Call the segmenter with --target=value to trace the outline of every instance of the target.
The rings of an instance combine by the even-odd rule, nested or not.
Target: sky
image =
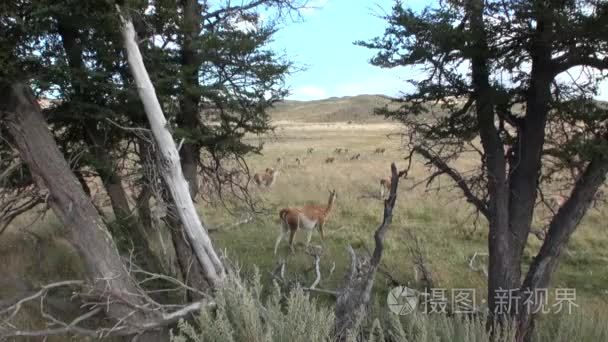
[[[271,46],[274,50],[281,51],[300,68],[304,68],[288,77],[287,84],[292,93],[287,99],[298,100],[308,100],[364,94],[382,94],[394,96],[409,85],[404,81],[412,74],[403,69],[397,70],[382,69],[371,65],[369,61],[374,55],[375,51],[352,44],[357,40],[366,40],[383,35],[387,22],[377,16],[390,12],[395,0],[309,0],[308,4],[311,8],[304,10],[299,21],[285,23],[283,28],[277,33]],[[419,7],[423,6],[423,1],[418,0]],[[410,6],[416,7],[416,3],[408,2]]]
[[[414,70],[408,68],[384,69],[372,65],[368,62],[375,54],[374,50],[352,44],[358,40],[369,40],[383,34],[387,24],[380,16],[390,12],[395,0],[309,0],[308,4],[309,8],[302,10],[300,20],[286,22],[276,35],[271,48],[282,53],[290,60],[294,62],[298,71],[288,77],[287,85],[291,91],[288,100],[313,100],[333,97],[352,96],[362,94],[381,94],[393,96],[413,90],[406,80],[418,76]],[[415,10],[420,10],[433,0],[405,0],[405,4]],[[603,82],[599,99],[608,100],[608,82]]]

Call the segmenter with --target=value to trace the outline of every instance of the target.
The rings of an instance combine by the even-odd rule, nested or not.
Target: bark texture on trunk
[[[219,286],[225,275],[223,264],[215,251],[211,241],[197,213],[192,200],[188,184],[185,179],[182,171],[178,152],[168,127],[168,123],[165,118],[155,93],[154,87],[145,68],[142,57],[135,39],[135,32],[132,22],[128,19],[121,17],[123,23],[122,32],[130,69],[132,73],[155,139],[159,150],[160,172],[166,184],[181,222],[188,237],[190,243],[205,274],[207,281],[214,287]]]
[[[484,4],[482,0],[470,1],[468,10],[471,22],[471,30],[476,38],[474,50],[475,54],[471,57],[472,81],[475,93],[476,105],[476,112],[481,140],[484,149],[487,168],[489,201],[488,210],[489,229],[488,242],[489,258],[488,291],[488,305],[491,313],[496,308],[495,295],[497,289],[514,289],[519,287],[520,277],[519,264],[512,249],[512,237],[509,230],[510,217],[508,212],[509,198],[506,170],[506,160],[504,156],[504,147],[495,123],[495,113],[493,105],[493,91],[490,85],[488,61],[489,51],[487,43],[487,35],[483,20]]]
[[[177,123],[180,128],[196,131],[199,129],[201,124],[199,114],[200,97],[199,90],[200,87],[198,74],[201,67],[201,59],[197,51],[196,40],[201,29],[202,18],[201,7],[197,0],[181,0],[184,15],[181,29],[183,37],[182,48],[182,79],[183,95],[180,102],[180,112],[177,116]],[[185,177],[189,185],[191,195],[194,200],[198,193],[199,186],[198,167],[201,149],[200,143],[190,141],[186,141],[183,145],[180,151],[182,169]]]
[[[524,293],[533,293],[535,289],[548,288],[551,276],[557,267],[559,260],[559,256],[592,203],[595,195],[600,186],[605,182],[608,171],[608,156],[598,156],[590,162],[576,184],[570,196],[551,221],[546,238],[539,252],[533,261],[523,283],[522,289]],[[533,315],[527,309],[522,307],[518,318],[519,330],[518,341],[526,341],[531,339]]]
[[[198,261],[192,247],[186,239],[184,230],[180,223],[174,220],[170,220],[168,224],[171,234],[174,249],[176,252],[176,257],[184,282],[191,287],[202,291],[210,287],[205,277],[205,274]],[[188,290],[187,296],[190,301],[197,301],[203,299],[199,294]]]
[[[127,195],[122,183],[122,179],[117,170],[117,164],[114,160],[105,146],[105,140],[97,125],[97,121],[84,116],[88,113],[83,113],[82,124],[86,135],[85,139],[97,161],[94,166],[95,170],[100,176],[103,185],[109,197],[114,214],[121,227],[127,230],[127,235],[142,255],[138,260],[142,263],[142,267],[153,272],[160,272],[162,264],[154,250],[151,244],[144,225],[136,218],[130,207]],[[69,24],[73,18],[67,18],[59,17],[58,22],[58,31],[62,39],[62,43],[67,57],[71,75],[71,82],[75,97],[78,101],[93,101],[89,90],[90,86],[87,82],[87,72],[83,59],[83,50],[77,42],[78,34],[77,28]]]
[[[59,219],[70,231],[69,241],[74,245],[86,267],[89,279],[100,293],[105,293],[109,288],[133,303],[143,305],[144,301],[141,292],[125,268],[114,242],[102,220],[59,150],[27,85],[20,83],[3,86],[2,93],[9,95],[2,98],[0,110],[6,114],[5,122],[21,157],[28,166],[39,188],[48,189],[49,195],[48,203]],[[150,317],[138,313],[131,315],[133,308],[116,300],[113,304],[107,306],[107,314],[114,319],[124,319],[135,324],[141,323]],[[150,339],[161,341],[163,334],[152,333]]]

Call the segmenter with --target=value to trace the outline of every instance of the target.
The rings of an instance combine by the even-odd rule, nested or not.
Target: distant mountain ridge
[[[276,104],[274,108],[269,111],[273,121],[303,122],[316,123],[349,122],[358,123],[378,123],[389,122],[383,116],[375,115],[373,109],[383,107],[391,103],[391,99],[383,95],[356,95],[358,96],[334,97],[325,99],[308,101],[286,100]],[[608,108],[608,102],[599,100],[594,101],[603,108]],[[452,98],[457,103],[464,104],[466,98]],[[436,113],[446,112],[440,106],[435,106]],[[392,104],[391,107],[396,108],[397,104]]]
[[[358,96],[335,97],[319,100],[306,101],[286,100],[276,104],[270,113],[274,121],[311,122],[385,122],[384,117],[373,114],[375,108],[382,107],[390,103],[390,99],[383,95],[356,95]]]

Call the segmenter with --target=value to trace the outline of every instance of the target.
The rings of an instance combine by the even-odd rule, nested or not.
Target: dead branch
[[[487,278],[488,276],[488,272],[487,268],[483,264],[478,267],[474,266],[475,262],[475,259],[479,256],[488,256],[488,253],[483,253],[475,252],[474,254],[469,261],[468,265],[470,269],[474,271],[475,272],[479,272],[483,273]]]
[[[399,179],[407,173],[406,171],[398,172],[395,164],[391,163],[391,186],[389,196],[384,202],[383,221],[376,230],[374,235],[375,247],[369,262],[364,258],[358,257],[350,245],[347,250],[351,257],[351,263],[350,268],[345,277],[343,287],[339,293],[337,298],[335,311],[336,315],[336,319],[334,327],[334,333],[339,341],[345,340],[349,332],[356,328],[357,322],[359,322],[361,317],[366,314],[370,299],[376,273],[379,267],[384,248],[384,239],[392,220],[394,207],[396,202]]]
[[[10,165],[2,172],[0,174],[0,184],[2,184],[2,181],[9,176],[20,167],[21,167],[22,163],[22,161],[20,160],[16,160],[18,161],[15,161]]]
[[[320,263],[320,259],[321,261],[320,255],[317,253],[315,253],[314,256],[315,261],[314,262],[314,266],[316,274],[316,277],[314,281],[310,286],[309,289],[315,289],[321,280]]]
[[[381,262],[377,270],[377,272],[386,278],[392,286],[396,286],[405,283],[400,281],[388,271],[388,267],[382,262]],[[371,257],[371,252],[368,248],[366,244],[363,244],[363,247],[368,255],[368,257]]]
[[[489,219],[489,210],[486,203],[475,194],[461,174],[456,170],[447,165],[444,160],[435,155],[430,151],[419,145],[414,147],[414,151],[428,160],[440,173],[447,174],[463,192],[468,202],[474,205],[485,217]]]
[[[15,337],[27,337],[61,335],[69,333],[97,338],[113,336],[140,335],[146,332],[166,327],[191,314],[198,312],[204,307],[215,306],[214,302],[206,299],[182,305],[162,305],[150,300],[142,306],[127,300],[127,294],[113,289],[107,289],[102,292],[80,280],[67,280],[44,285],[39,290],[8,302],[14,303],[0,310],[0,339]],[[80,291],[73,290],[72,297],[78,297],[84,300],[82,307],[89,309],[82,314],[67,323],[45,311],[48,293],[52,290],[67,288],[80,288]],[[47,321],[47,325],[52,328],[37,330],[22,330],[16,327],[11,321],[19,312],[25,304],[36,300],[40,300],[40,313]],[[93,329],[85,328],[82,324],[107,310],[108,306],[118,302],[122,303],[133,309],[129,313],[114,322],[110,321],[110,325]],[[129,322],[127,318],[138,313],[156,313],[147,320],[140,322]],[[179,282],[176,278],[173,282]]]
[[[242,219],[230,224],[222,225],[216,227],[212,227],[208,228],[208,232],[213,232],[227,230],[250,222],[254,219],[254,215],[248,214]]]
[[[21,192],[14,196],[8,196],[0,195],[1,202],[0,203],[0,233],[1,235],[16,218],[34,208],[40,204],[44,203],[44,198],[35,194],[31,194]]]
[[[412,256],[415,269],[416,272],[420,272],[422,276],[421,280],[424,285],[425,289],[428,290],[436,287],[436,283],[424,256],[421,248],[419,239],[408,229],[406,229],[406,233],[410,241],[408,248],[411,255]]]
[[[0,309],[0,317],[6,315],[8,316],[3,318],[4,321],[8,321],[15,317],[25,303],[35,300],[46,295],[50,290],[62,287],[71,286],[81,286],[84,282],[80,280],[70,280],[66,281],[57,282],[45,285],[35,292],[20,299],[15,300],[15,304],[13,304],[3,309]]]

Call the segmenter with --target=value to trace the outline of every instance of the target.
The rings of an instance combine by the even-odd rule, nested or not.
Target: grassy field
[[[260,171],[275,164],[278,156],[287,160],[275,184],[271,189],[258,191],[270,213],[258,217],[256,221],[228,230],[212,234],[216,244],[247,269],[253,264],[264,270],[271,270],[280,258],[287,258],[287,270],[294,276],[304,276],[304,283],[314,281],[314,272],[302,275],[303,271],[310,269],[313,259],[304,252],[305,233],[297,235],[296,240],[299,244],[294,255],[289,255],[286,240],[281,245],[278,256],[273,256],[273,246],[279,231],[278,211],[282,208],[310,203],[327,203],[329,189],[336,189],[339,195],[336,208],[326,226],[322,267],[324,278],[320,286],[333,289],[339,285],[348,261],[346,246],[350,244],[364,253],[366,247],[373,250],[373,232],[381,221],[382,202],[378,197],[380,178],[390,175],[390,162],[395,161],[398,166],[405,167],[399,139],[387,139],[387,133],[399,131],[399,126],[388,123],[369,124],[325,123],[292,124],[284,123],[278,126],[277,135],[266,143],[264,155],[249,160],[253,170]],[[417,286],[411,251],[412,235],[417,241],[439,288],[476,288],[481,301],[485,295],[486,278],[484,274],[471,270],[467,264],[474,253],[487,253],[487,224],[481,219],[475,228],[472,215],[472,208],[463,201],[458,191],[450,189],[449,179],[440,179],[446,190],[436,191],[412,186],[429,175],[422,162],[418,159],[409,175],[400,185],[393,224],[387,237],[387,246],[383,260],[386,269],[402,283]],[[607,267],[608,263],[608,237],[605,222],[608,213],[605,208],[591,210],[575,234],[563,256],[558,273],[553,282],[554,287],[577,288],[577,300],[583,309],[608,311]],[[202,208],[202,213],[214,224],[225,224],[226,216],[211,209]],[[525,255],[527,263],[536,253],[542,241],[531,235]],[[387,290],[388,281],[379,276],[377,285],[381,294]],[[464,170],[477,162],[473,158],[456,162]],[[336,147],[349,148],[348,156],[332,153]],[[372,153],[378,147],[387,148],[384,156]],[[298,168],[293,160],[306,156],[304,164]],[[312,244],[321,244],[320,235],[314,233]],[[334,260],[337,266],[331,277],[326,278]],[[337,158],[331,165],[324,162],[329,155]],[[348,157],[361,152],[361,159],[352,161]],[[307,156],[306,150],[314,147],[313,155]]]
[[[288,254],[287,241],[282,242],[277,256],[273,255],[274,243],[279,233],[278,213],[281,208],[309,203],[326,204],[329,189],[337,189],[338,197],[335,210],[325,228],[325,241],[321,241],[318,232],[313,234],[312,245],[323,245],[321,268],[323,276],[319,288],[330,289],[338,287],[348,264],[346,248],[349,244],[363,254],[366,248],[373,249],[373,232],[381,221],[382,201],[378,198],[379,178],[389,176],[392,160],[402,169],[404,152],[398,138],[388,139],[387,134],[401,130],[398,125],[371,118],[368,111],[362,122],[339,121],[341,115],[326,120],[313,115],[306,123],[306,116],[275,115],[277,128],[275,134],[260,138],[265,142],[264,155],[249,157],[248,162],[253,171],[258,172],[268,167],[276,167],[277,157],[285,158],[276,182],[270,189],[253,190],[267,210],[249,223],[211,233],[215,246],[224,251],[248,273],[256,265],[262,272],[262,280],[270,284],[270,272],[280,259],[286,259],[288,275],[306,285],[312,283],[316,275],[310,269],[314,260],[304,252],[305,233],[296,237],[296,253]],[[476,288],[479,304],[485,296],[486,277],[482,273],[471,270],[467,264],[474,253],[487,253],[487,224],[481,219],[474,228],[471,207],[464,202],[459,192],[451,189],[449,180],[441,178],[442,192],[412,186],[427,177],[429,173],[418,159],[407,178],[400,184],[394,220],[387,237],[383,267],[401,283],[414,287],[419,286],[410,249],[415,237],[438,287],[450,289],[459,288]],[[51,213],[31,226],[31,216],[17,220],[14,228],[0,236],[0,302],[26,289],[20,288],[18,279],[24,279],[34,284],[41,284],[50,281],[79,278],[82,269],[73,247],[66,240],[64,231]],[[552,283],[556,287],[576,289],[578,309],[587,312],[608,312],[608,226],[608,208],[591,209],[562,255],[560,267]],[[217,206],[201,205],[199,209],[206,222],[212,226],[229,224],[237,220]],[[378,276],[376,284],[381,305],[390,286],[386,277]],[[536,254],[541,242],[531,235],[525,255],[526,263]],[[479,162],[472,158],[464,158],[456,163],[465,170]],[[350,149],[347,155],[332,152],[338,147]],[[379,147],[387,149],[383,155],[372,153]],[[343,105],[337,104],[332,113],[341,112]],[[361,153],[360,160],[350,160],[351,155]],[[335,162],[330,164],[324,162],[327,157],[335,157]],[[302,165],[296,166],[295,158],[303,159]],[[310,148],[315,150],[309,155],[305,152]],[[329,275],[335,261],[335,270]]]

